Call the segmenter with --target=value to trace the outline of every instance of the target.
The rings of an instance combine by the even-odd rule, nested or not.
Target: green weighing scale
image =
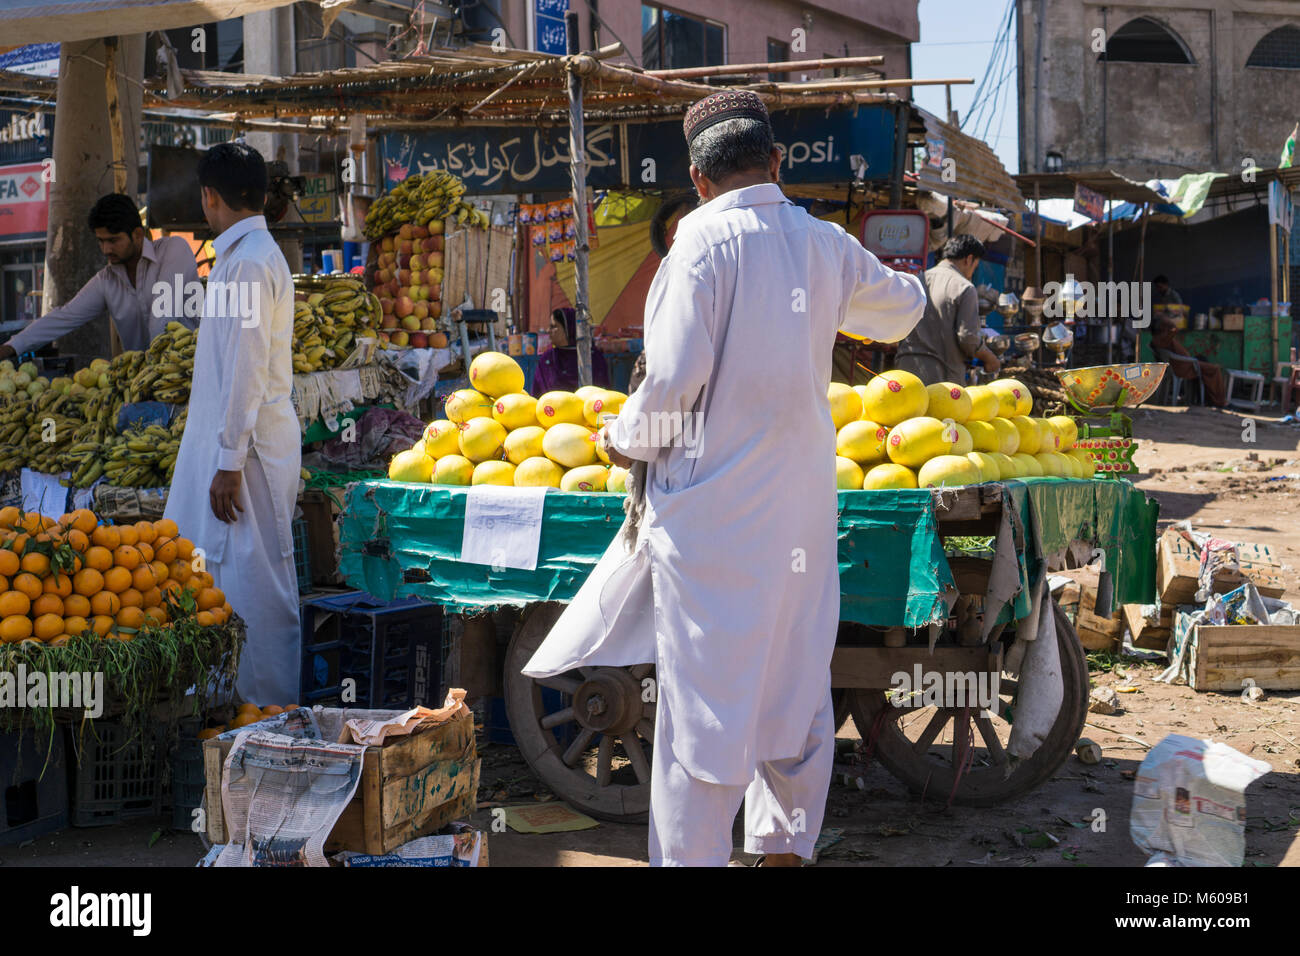
[[[1136,448],[1132,433],[1132,421],[1122,410],[1140,405],[1154,393],[1168,368],[1167,363],[1137,363],[1054,370],[1069,402],[1080,414],[1072,415],[1079,431],[1075,447],[1088,451],[1096,466],[1096,477],[1103,478],[1136,474],[1138,469],[1133,460]]]

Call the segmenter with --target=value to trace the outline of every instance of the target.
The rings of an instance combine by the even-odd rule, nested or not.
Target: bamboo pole
[[[701,67],[644,71],[649,75],[663,79],[684,79],[723,75],[732,76],[771,73],[785,74],[807,70],[834,69],[882,65],[885,58],[879,55],[855,57],[827,58],[811,60],[707,66]]]
[[[945,85],[944,86],[973,84],[973,79],[931,79],[921,80],[905,78],[887,79],[859,78],[861,79],[837,80],[802,83],[779,83],[767,84],[775,87],[778,93],[796,93],[802,91],[816,92],[855,89]]]
[[[586,197],[586,166],[583,103],[583,76],[576,70],[571,70],[568,77],[569,121],[569,137],[574,218],[576,227],[575,292],[575,320],[579,381],[582,386],[593,384],[590,325],[589,320],[588,260],[589,244]],[[568,12],[565,17],[567,52],[572,61],[578,52],[578,20],[576,12]]]

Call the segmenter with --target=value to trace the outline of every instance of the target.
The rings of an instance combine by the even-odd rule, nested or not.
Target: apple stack
[[[382,311],[379,335],[381,341],[395,346],[428,347],[446,347],[446,336],[436,331],[443,274],[443,220],[434,219],[425,224],[403,223],[394,235],[384,236],[379,242],[379,251],[372,290],[379,298]]]

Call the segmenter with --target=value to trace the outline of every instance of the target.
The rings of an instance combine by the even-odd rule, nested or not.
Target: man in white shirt
[[[835,434],[827,396],[835,337],[840,330],[887,343],[901,340],[921,318],[926,296],[920,279],[887,268],[837,225],[820,221],[786,199],[777,183],[780,159],[764,104],[752,91],[714,93],[690,108],[684,122],[693,180],[704,203],[679,221],[673,246],[656,273],[646,304],[645,377],[602,439],[615,463],[646,462],[645,511],[634,554],[624,560],[613,547],[602,560],[632,571],[605,575],[600,565],[573,603],[522,672],[539,678],[586,666],[656,663],[657,688],[651,785],[649,854],[652,865],[724,865],[731,855],[731,825],[743,799],[746,807],[746,850],[766,855],[766,865],[793,865],[810,856],[822,822],[834,755],[830,661],[839,622]],[[613,616],[622,595],[653,588],[652,609]]]
[[[216,262],[209,278],[203,316],[199,327],[189,411],[165,514],[202,550],[209,571],[235,611],[248,623],[248,634],[236,679],[241,698],[259,705],[297,703],[299,679],[299,611],[291,528],[301,465],[301,432],[291,403],[292,369],[293,285],[290,271],[262,216],[269,177],[259,152],[239,142],[214,145],[198,163],[204,215],[215,235]]]
[[[87,220],[108,263],[67,303],[33,321],[0,348],[0,360],[39,348],[108,312],[125,350],[145,350],[173,319],[193,329],[197,323],[196,317],[176,313],[174,302],[183,302],[198,280],[194,256],[187,241],[179,237],[148,238],[134,203],[126,194],[111,194],[101,197],[91,209]]]

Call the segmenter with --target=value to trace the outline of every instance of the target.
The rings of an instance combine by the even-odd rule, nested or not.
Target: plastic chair
[[[1162,386],[1168,389],[1168,405],[1180,405],[1181,389],[1184,380],[1173,373],[1175,364],[1189,365],[1194,367],[1196,375],[1194,380],[1199,387],[1199,401],[1200,405],[1205,405],[1205,390],[1200,361],[1192,357],[1153,347],[1151,348],[1157,361],[1164,362],[1171,366]]]

